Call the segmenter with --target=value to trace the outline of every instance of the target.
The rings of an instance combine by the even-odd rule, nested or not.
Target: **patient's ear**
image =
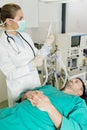
[[[83,91],[81,90],[78,92],[79,96],[82,96],[83,95]]]

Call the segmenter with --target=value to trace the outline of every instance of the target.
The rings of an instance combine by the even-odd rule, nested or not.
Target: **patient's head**
[[[65,89],[70,89],[72,93],[73,94],[79,96],[84,99],[85,99],[85,85],[83,81],[79,78],[75,78],[73,79],[72,79],[66,83]]]

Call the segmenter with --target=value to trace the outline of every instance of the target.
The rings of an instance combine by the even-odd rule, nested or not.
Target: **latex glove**
[[[49,35],[46,40],[45,43],[47,45],[52,45],[52,44],[54,40],[54,35]]]
[[[44,58],[43,56],[39,55],[37,56],[33,59],[32,63],[34,67],[38,67],[42,66]]]

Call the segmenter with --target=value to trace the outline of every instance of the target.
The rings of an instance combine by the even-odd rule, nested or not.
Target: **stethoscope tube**
[[[10,42],[9,38],[13,40],[15,43],[15,41],[12,37],[8,35],[6,31],[3,32],[6,34],[8,43],[10,43]]]
[[[29,45],[32,50],[34,56],[35,58],[35,53],[33,48],[25,38],[18,32],[17,32],[24,41]],[[13,40],[15,43],[15,39],[14,41],[13,37],[9,36],[5,30],[4,32],[7,37],[7,40],[9,44],[10,42],[9,38]]]
[[[33,52],[35,58],[35,54],[34,50],[27,40],[18,32],[17,32],[25,42],[29,45]]]

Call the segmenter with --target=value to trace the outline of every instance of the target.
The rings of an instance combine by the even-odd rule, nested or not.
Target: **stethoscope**
[[[9,36],[6,31],[3,32],[6,34],[7,38],[7,40],[10,45],[13,49],[15,51],[19,54],[20,52],[16,43],[13,37]],[[18,32],[17,32],[22,39],[29,45],[32,50],[34,56],[35,58],[35,54],[34,50],[27,40]],[[15,43],[17,50],[13,47],[10,41],[10,39],[13,40],[14,44]]]

